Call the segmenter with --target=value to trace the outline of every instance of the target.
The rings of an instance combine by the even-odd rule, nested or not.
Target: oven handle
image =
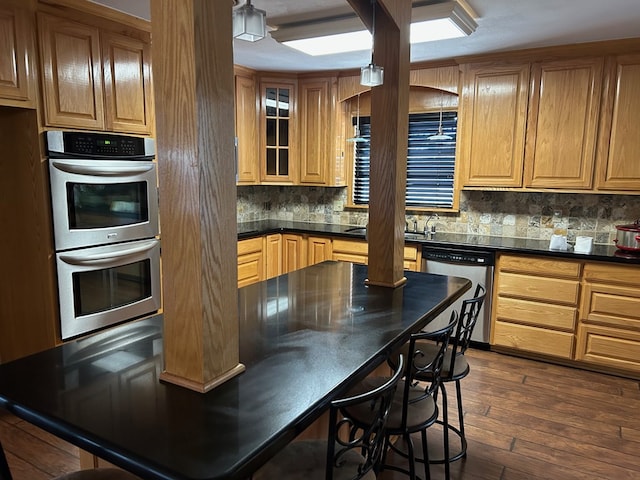
[[[68,264],[80,266],[94,266],[98,265],[103,266],[107,264],[121,264],[122,260],[127,258],[152,249],[159,243],[156,239],[151,241],[136,245],[135,247],[122,248],[115,251],[92,254],[79,255],[75,254],[60,254],[59,259]]]
[[[68,163],[62,161],[54,160],[52,163],[54,167],[64,172],[83,175],[106,176],[132,175],[145,173],[156,167],[152,162],[147,162],[143,164],[126,165],[111,167],[105,166],[83,165]]]

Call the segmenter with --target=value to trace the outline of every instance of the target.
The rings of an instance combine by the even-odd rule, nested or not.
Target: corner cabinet
[[[260,119],[260,178],[263,183],[286,184],[295,184],[298,179],[298,173],[296,168],[297,150],[296,137],[297,139],[296,112],[297,80],[273,79],[263,79],[260,83],[261,100]]]
[[[510,64],[483,63],[462,65],[462,83],[459,156],[463,186],[480,187],[490,186],[497,187],[518,187],[522,186],[530,69],[530,63]]]
[[[96,26],[81,23],[39,12],[38,19],[38,30],[40,43],[44,96],[44,122],[46,126],[115,131],[127,133],[148,134],[153,133],[153,125],[150,65],[151,61],[149,44],[136,38],[105,31]]]
[[[543,188],[588,189],[592,188],[602,84],[604,57],[534,63],[532,69],[532,84],[533,88],[527,123],[527,138],[525,152],[525,187]]]
[[[33,39],[35,31],[31,19],[31,12],[24,8],[4,3],[0,8],[0,64],[0,105],[35,108],[35,87],[32,79],[33,73],[31,64],[34,60],[34,51]]]
[[[608,58],[605,71],[605,92],[602,109],[600,133],[598,144],[596,179],[596,188],[600,190],[640,191],[640,124],[638,117],[640,110],[640,54],[622,55]]]
[[[335,79],[328,78],[300,80],[299,85],[300,151],[300,184],[333,185],[331,168],[332,154],[334,150],[334,121],[332,113],[335,109],[335,94],[337,86]]]

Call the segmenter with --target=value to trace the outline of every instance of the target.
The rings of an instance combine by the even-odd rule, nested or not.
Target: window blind
[[[442,123],[443,133],[452,138],[444,140],[428,139],[438,133],[440,113],[409,114],[407,165],[406,206],[449,208],[453,206],[453,191],[455,164],[455,151],[457,128],[457,112],[443,112]],[[368,204],[370,181],[369,175],[370,163],[370,117],[360,117],[360,136],[364,141],[354,143],[355,149],[353,198],[354,204]]]

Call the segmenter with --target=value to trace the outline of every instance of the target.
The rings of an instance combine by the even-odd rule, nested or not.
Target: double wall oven
[[[160,235],[158,211],[157,166],[155,160],[155,144],[154,139],[94,132],[48,131],[46,135],[49,166],[62,339],[67,339],[157,311],[160,307]]]

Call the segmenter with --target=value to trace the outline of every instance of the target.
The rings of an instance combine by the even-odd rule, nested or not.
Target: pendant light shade
[[[380,66],[370,63],[369,65],[361,68],[361,77],[360,84],[364,86],[378,86],[383,84],[384,74],[384,69]]]
[[[452,140],[453,137],[443,133],[443,108],[444,100],[441,92],[440,97],[440,107],[439,124],[437,134],[427,137],[428,140],[433,141],[443,141]]]
[[[263,39],[266,34],[266,11],[254,8],[250,0],[246,0],[246,3],[233,11],[232,15],[233,31],[233,37],[243,40],[253,42]]]
[[[371,61],[369,65],[361,68],[361,73],[360,84],[364,86],[368,86],[372,87],[382,85],[384,77],[383,73],[384,73],[383,67],[374,64],[373,56],[374,57],[375,31],[375,24],[376,0],[372,0],[372,38]]]

